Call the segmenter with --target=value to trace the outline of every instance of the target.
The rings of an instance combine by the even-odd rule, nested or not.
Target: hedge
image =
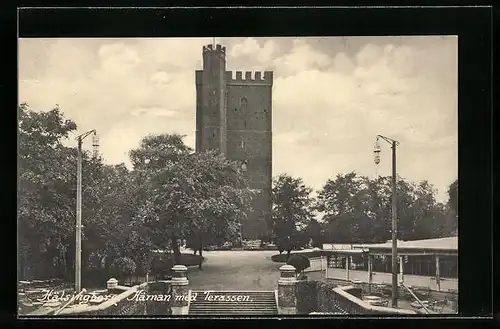
[[[308,258],[313,258],[320,257],[324,255],[323,251],[319,250],[313,250],[315,251],[303,252],[292,252],[291,251],[290,256],[295,255],[302,255]],[[271,256],[271,260],[274,262],[282,263],[286,263],[287,261],[287,254],[285,251],[284,253]]]

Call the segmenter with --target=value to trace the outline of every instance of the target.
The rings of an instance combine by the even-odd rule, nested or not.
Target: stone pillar
[[[172,315],[187,315],[189,310],[188,281],[187,276],[186,278],[187,267],[182,265],[176,265],[172,268],[173,276],[172,274],[171,291],[171,301],[170,299]]]
[[[117,288],[118,284],[118,280],[114,278],[110,278],[107,282],[107,292],[110,294],[114,294],[118,292]]]
[[[436,271],[436,282],[438,290],[439,292],[440,290],[440,260],[439,255],[435,255]]]
[[[297,310],[296,306],[297,304],[296,295],[297,283],[296,274],[296,270],[294,266],[288,265],[284,265],[280,267],[280,278],[278,281],[278,314],[296,314]]]

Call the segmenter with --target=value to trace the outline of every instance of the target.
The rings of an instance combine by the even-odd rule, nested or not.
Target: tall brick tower
[[[196,90],[197,94],[196,117],[196,152],[211,149],[218,149],[229,159],[245,165],[246,169],[245,173],[250,181],[250,188],[258,191],[258,195],[253,198],[253,205],[254,211],[242,225],[242,235],[244,239],[256,239],[266,232],[266,224],[271,212],[272,162],[272,98],[273,72],[266,71],[262,76],[261,72],[245,72],[244,77],[242,71],[233,72],[225,70],[226,64],[225,57],[226,49],[220,45],[203,47],[203,70],[196,70]]]

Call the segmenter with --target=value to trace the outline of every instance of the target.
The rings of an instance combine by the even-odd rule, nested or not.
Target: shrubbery
[[[136,264],[131,258],[127,257],[121,257],[114,260],[111,266],[111,271],[112,275],[118,277],[118,278],[123,280],[127,278],[130,278],[135,272],[137,267]]]
[[[337,284],[324,282],[317,282],[317,312],[330,312],[337,313],[338,309],[335,303],[336,297],[333,289],[337,287]]]
[[[324,255],[324,252],[320,250],[314,250],[316,251],[305,252],[295,253],[291,252],[290,257],[293,255],[302,255],[308,258],[313,258],[320,257]],[[271,256],[271,260],[274,262],[282,263],[286,263],[287,261],[287,254],[285,253],[283,254],[278,254]]]
[[[159,279],[166,279],[170,274],[172,268],[174,265],[173,254],[159,254],[154,257],[151,263],[151,267],[152,275]],[[179,261],[179,265],[183,265],[187,267],[191,266],[195,266],[199,265],[200,257],[202,258],[202,262],[204,262],[205,258],[198,255],[183,253],[180,257]]]
[[[297,285],[297,314],[308,314],[317,310],[317,293],[318,281],[299,281]]]
[[[297,274],[302,273],[306,268],[310,267],[310,262],[308,258],[306,256],[298,254],[295,254],[290,256],[289,261],[288,259],[287,264],[295,267],[296,271]]]

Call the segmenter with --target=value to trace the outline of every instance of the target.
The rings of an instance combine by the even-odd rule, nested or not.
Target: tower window
[[[247,125],[247,120],[244,120],[244,126],[246,129]]]
[[[248,102],[247,98],[245,97],[241,97],[240,100],[240,105],[242,106],[246,106]]]
[[[241,144],[240,145],[243,150],[245,147],[245,141],[241,141]]]

